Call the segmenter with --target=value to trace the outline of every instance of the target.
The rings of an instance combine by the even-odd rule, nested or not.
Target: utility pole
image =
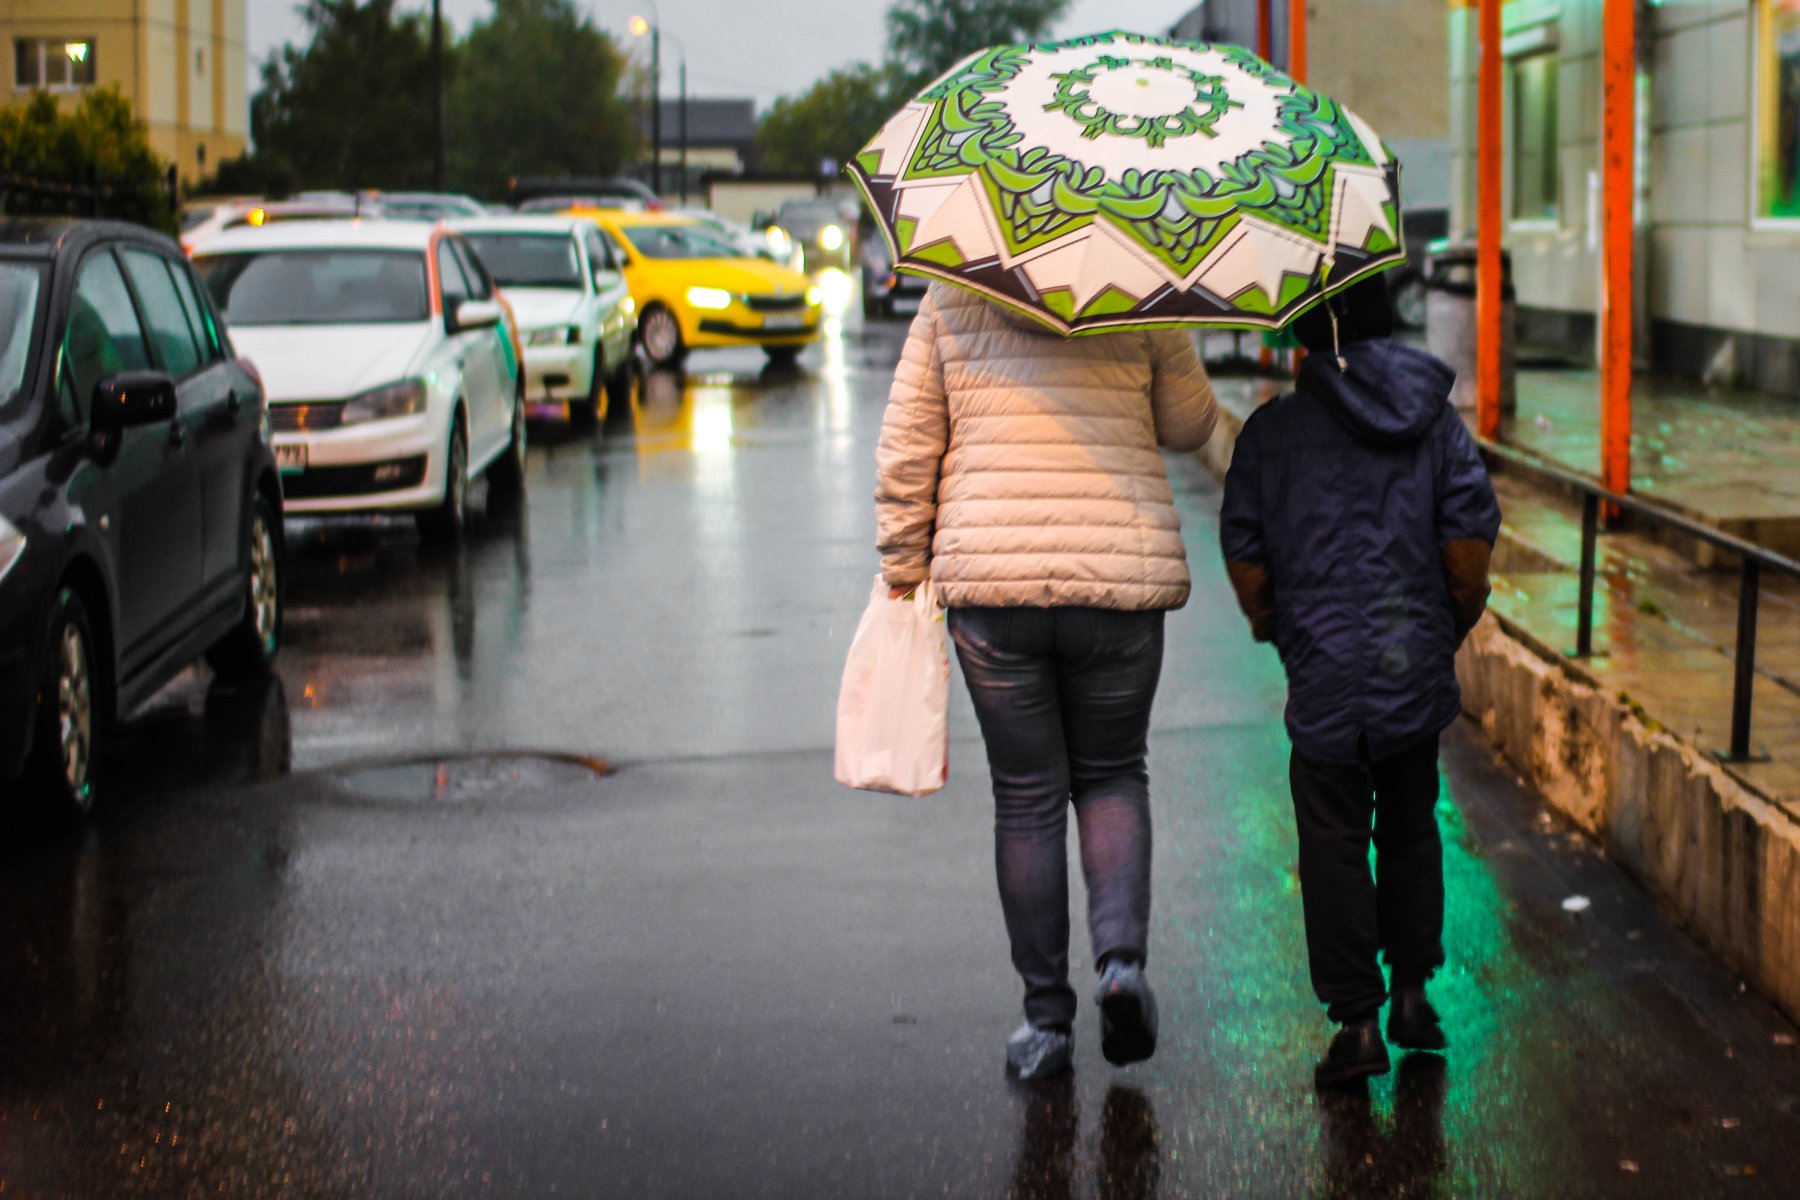
[[[653,149],[651,171],[651,185],[654,192],[661,195],[661,151],[662,147],[660,101],[660,22],[651,25],[652,91],[652,104],[651,108]]]
[[[680,148],[680,196],[683,207],[687,204],[689,179],[688,170],[688,106],[687,73],[684,48],[679,69],[679,126]]]
[[[441,6],[441,0],[432,0],[431,54],[434,80],[433,97],[434,138],[433,143],[433,189],[439,192],[446,191],[446,140],[445,77]]]

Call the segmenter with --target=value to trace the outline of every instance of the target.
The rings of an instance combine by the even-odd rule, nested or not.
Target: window
[[[1523,221],[1555,221],[1559,215],[1560,181],[1558,133],[1557,55],[1548,53],[1515,59],[1508,64],[1512,94],[1513,168],[1513,219]]]
[[[597,230],[590,230],[586,232],[585,241],[591,270],[617,270],[618,266],[615,256],[609,243]]]
[[[428,308],[423,255],[416,251],[344,250],[283,250],[199,256],[194,264],[219,310],[230,325],[320,325],[415,322],[427,319]]]
[[[144,335],[124,279],[110,253],[93,254],[81,268],[63,341],[63,359],[77,411],[66,415],[79,422],[96,384],[107,377],[124,371],[148,369],[151,362]]]
[[[203,359],[210,362],[225,358],[224,348],[217,324],[201,296],[193,276],[191,269],[170,261],[168,266],[185,313],[199,343]]]
[[[158,255],[140,250],[128,250],[123,253],[125,269],[138,296],[160,368],[177,379],[185,378],[198,370],[204,361],[197,336],[171,277],[166,261]]]
[[[439,241],[436,250],[436,258],[443,312],[447,318],[454,318],[457,306],[470,297],[470,289],[448,241]]]
[[[1758,0],[1755,215],[1762,219],[1800,219],[1800,0]]]
[[[503,287],[580,289],[581,283],[576,245],[566,234],[506,233],[477,233],[468,235],[482,262]]]
[[[31,38],[15,39],[15,84],[18,91],[41,88],[53,91],[67,91],[92,86],[96,81],[95,46],[92,38],[72,40]]]
[[[463,268],[464,276],[470,286],[471,299],[484,300],[491,299],[493,294],[493,280],[484,265],[465,240],[456,239],[448,243],[454,246],[458,260]]]

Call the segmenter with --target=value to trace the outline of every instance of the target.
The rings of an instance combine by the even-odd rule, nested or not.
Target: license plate
[[[308,465],[308,446],[304,443],[277,443],[273,449],[279,471],[285,474],[302,472],[306,470]]]
[[[806,320],[803,314],[772,314],[764,317],[764,330],[796,330],[805,328]]]

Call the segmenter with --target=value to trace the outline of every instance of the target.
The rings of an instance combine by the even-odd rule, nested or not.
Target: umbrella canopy
[[[1297,83],[1240,46],[1196,44],[1115,31],[1060,42],[992,47],[961,62],[893,116],[849,167],[892,247],[897,268],[970,288],[1070,335],[1137,327],[1184,325],[1258,329],[1279,328],[1322,297],[1405,259],[1398,200],[1398,166],[1371,128],[1342,105]]]

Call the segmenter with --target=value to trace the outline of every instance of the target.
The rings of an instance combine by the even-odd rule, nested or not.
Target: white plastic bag
[[[854,788],[918,796],[930,794],[944,786],[947,773],[947,714],[949,665],[944,613],[930,581],[920,585],[910,599],[889,599],[887,584],[877,575],[867,608],[859,623],[842,678],[837,714],[835,775],[839,782]]]

